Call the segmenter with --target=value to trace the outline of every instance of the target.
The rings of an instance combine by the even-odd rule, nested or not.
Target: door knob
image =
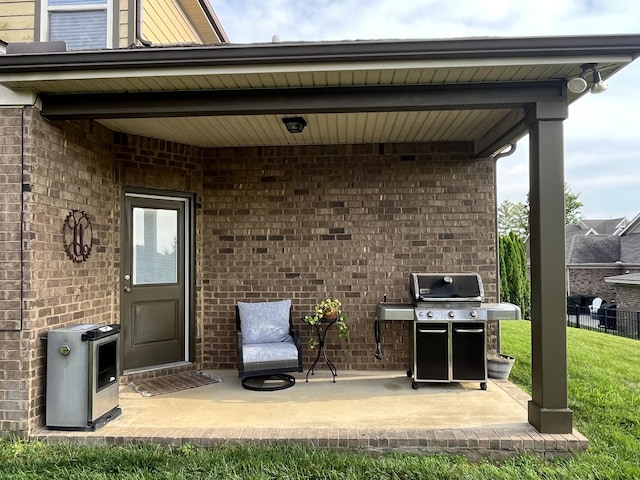
[[[130,293],[131,289],[131,287],[129,286],[125,286],[124,288],[124,292],[126,293]]]

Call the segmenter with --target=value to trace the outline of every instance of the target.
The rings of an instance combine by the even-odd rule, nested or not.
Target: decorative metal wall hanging
[[[88,216],[84,211],[76,210],[71,210],[67,216],[64,225],[64,244],[65,250],[68,255],[74,262],[79,263],[86,261],[90,255],[92,247],[92,227],[91,222]]]

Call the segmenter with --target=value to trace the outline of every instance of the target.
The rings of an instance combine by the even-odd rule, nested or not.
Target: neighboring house
[[[604,280],[608,277],[616,276],[629,273],[640,272],[640,214],[630,221],[625,218],[620,218],[608,220],[583,220],[577,225],[567,225],[565,241],[568,289],[568,295],[598,296],[609,303],[619,301],[613,283]]]
[[[616,300],[617,308],[624,310],[627,310],[640,312],[640,273],[627,274],[609,277],[605,279],[606,283],[613,285],[616,295]]]
[[[106,7],[107,46],[131,47],[47,54],[41,43],[28,55],[18,48],[0,57],[0,135],[4,142],[0,151],[0,213],[3,219],[0,252],[3,291],[0,297],[0,430],[29,434],[44,424],[46,335],[54,327],[118,322],[122,328],[121,364],[127,377],[199,368],[236,368],[235,303],[292,298],[296,320],[311,312],[317,301],[330,295],[340,298],[349,317],[351,351],[345,354],[338,339],[328,339],[329,352],[339,368],[406,370],[410,355],[408,327],[403,321],[385,325],[385,362],[375,361],[372,326],[378,301],[409,302],[409,272],[478,272],[483,279],[486,301],[497,301],[497,266],[495,157],[512,143],[529,133],[531,174],[532,389],[528,421],[544,433],[571,433],[573,416],[567,406],[564,257],[556,248],[564,239],[563,123],[570,104],[582,95],[567,91],[567,80],[582,75],[585,62],[600,65],[606,80],[640,55],[640,35],[530,38],[485,38],[415,41],[361,41],[226,45],[144,46],[167,41],[149,23],[135,33],[135,1]],[[3,36],[11,42],[51,38],[32,2],[19,2],[24,17],[18,23],[9,18]],[[187,9],[200,3],[177,2],[195,32],[202,30],[224,40],[214,15]],[[145,260],[162,258],[162,271],[152,278],[140,276]],[[108,31],[116,29],[115,16],[123,27],[110,43]],[[493,324],[490,344],[495,348],[497,325]],[[306,365],[313,356],[308,349],[304,353]],[[305,336],[312,332],[297,320]],[[295,119],[298,130],[284,126]],[[199,27],[194,16],[208,19]]]
[[[229,42],[225,32],[207,0],[40,0],[11,0],[0,2],[0,38],[6,42],[65,41],[68,50],[120,48],[143,44],[212,44]]]

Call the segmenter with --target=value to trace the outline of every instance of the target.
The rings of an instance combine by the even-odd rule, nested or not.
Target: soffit
[[[640,36],[615,38],[473,39],[454,41],[396,42],[392,41],[320,43],[284,45],[262,45],[134,50],[42,56],[35,59],[15,58],[13,63],[0,59],[0,84],[13,89],[27,89],[43,95],[46,110],[47,95],[78,101],[85,94],[116,94],[121,103],[152,92],[166,92],[166,98],[190,93],[278,90],[307,93],[326,88],[380,87],[421,88],[435,86],[474,88],[478,85],[522,85],[548,83],[563,85],[566,79],[578,75],[583,63],[597,63],[605,79],[632,61],[640,50]],[[391,96],[389,105],[354,110],[353,103],[344,109],[339,101],[324,110],[319,106],[323,96],[317,94],[312,108],[282,109],[261,100],[269,108],[259,111],[204,111],[188,115],[176,110],[154,110],[155,114],[120,115],[116,113],[93,117],[113,130],[203,146],[222,146],[442,141],[476,141],[476,153],[492,154],[491,148],[503,146],[526,133],[523,122],[525,105],[517,102],[480,105],[476,102],[439,108],[436,103],[422,110],[407,107],[406,100],[395,108]],[[309,124],[302,134],[287,134],[281,121],[282,117],[295,114],[304,116]],[[572,102],[578,98],[563,89],[556,100]]]
[[[466,111],[455,111],[419,112],[382,112],[319,114],[303,115],[309,125],[301,134],[289,134],[281,121],[282,115],[176,117],[139,119],[106,119],[97,121],[113,130],[200,146],[250,146],[273,145],[340,144],[443,141],[474,141],[486,134],[488,129],[506,114],[506,110],[484,110]]]

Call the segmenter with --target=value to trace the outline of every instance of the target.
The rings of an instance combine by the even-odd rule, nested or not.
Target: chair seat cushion
[[[286,362],[293,361],[295,366],[298,360],[298,351],[290,336],[291,341],[283,342],[259,344],[245,344],[242,349],[243,355],[243,361],[245,368],[249,368],[249,364],[255,363],[266,364],[270,362]]]
[[[283,301],[247,303],[243,302],[238,302],[238,307],[244,344],[255,344],[286,341],[290,334],[290,318],[291,300],[281,300]]]

